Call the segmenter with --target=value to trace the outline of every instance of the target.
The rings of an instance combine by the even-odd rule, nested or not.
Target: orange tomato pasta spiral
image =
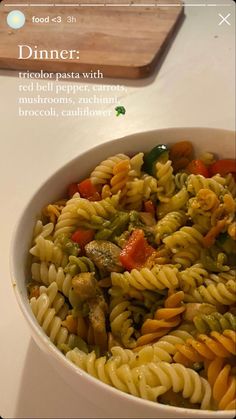
[[[232,330],[225,330],[222,334],[215,331],[211,332],[209,336],[203,334],[199,334],[196,339],[188,339],[184,345],[176,345],[177,351],[174,357],[174,361],[182,364],[186,366],[189,366],[196,362],[200,362],[206,360],[214,360],[217,355],[217,357],[226,358],[233,356],[231,355],[236,355],[236,332]]]
[[[182,303],[184,296],[184,291],[180,291],[168,296],[166,300],[163,308],[157,309],[154,315],[154,319],[147,319],[143,324],[141,330],[141,335],[137,341],[137,346],[145,345],[157,341],[161,337],[165,335],[173,328],[179,325],[181,321],[181,314],[186,310]]]
[[[207,370],[207,374],[208,380],[212,388],[213,399],[217,402],[218,408],[221,410],[231,410],[236,409],[236,377],[232,375],[232,368],[229,364],[225,365],[224,359],[220,358],[215,358],[209,365]]]

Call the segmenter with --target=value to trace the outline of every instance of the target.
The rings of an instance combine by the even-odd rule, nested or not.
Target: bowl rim
[[[81,152],[51,173],[37,188],[27,201],[16,220],[13,230],[10,244],[9,265],[11,282],[19,307],[31,330],[41,341],[45,347],[45,351],[49,351],[53,357],[63,364],[65,368],[75,374],[84,378],[87,383],[101,388],[105,390],[107,396],[111,393],[118,397],[122,397],[131,402],[135,402],[138,405],[155,408],[156,407],[158,415],[166,413],[174,414],[176,410],[184,417],[191,417],[192,414],[197,418],[202,418],[204,414],[208,418],[229,418],[233,417],[234,410],[227,411],[225,410],[200,410],[167,405],[143,399],[130,394],[126,393],[99,380],[69,361],[66,357],[50,340],[33,315],[29,315],[16,279],[17,275],[14,258],[16,240],[21,223],[25,213],[42,189],[55,177],[56,177],[79,159],[83,159],[88,154],[104,147],[112,147],[112,144],[121,143],[135,137],[141,137],[146,134],[153,134],[162,132],[189,131],[199,131],[218,132],[224,134],[235,135],[236,131],[226,129],[211,127],[205,127],[176,127],[160,128],[147,131],[143,131],[127,135],[110,140],[106,140]]]

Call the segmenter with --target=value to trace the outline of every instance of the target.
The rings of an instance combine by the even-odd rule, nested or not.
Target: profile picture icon
[[[25,22],[25,16],[23,12],[16,10],[14,10],[9,13],[7,17],[7,23],[11,28],[15,29],[19,29],[24,26]]]

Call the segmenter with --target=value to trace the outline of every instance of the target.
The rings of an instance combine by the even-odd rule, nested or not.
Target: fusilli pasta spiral
[[[157,244],[161,244],[160,243],[165,237],[170,235],[180,228],[181,227],[186,223],[186,216],[184,212],[185,211],[173,211],[166,215],[160,220],[158,222],[155,228],[155,239]]]
[[[131,304],[130,302],[121,298],[111,300],[110,311],[110,318],[111,330],[114,336],[119,338],[123,345],[127,348],[132,348],[136,345],[136,341],[133,337],[134,329],[132,326],[133,322],[131,316],[131,312],[129,308]]]
[[[124,205],[126,209],[131,209],[140,210],[142,206],[143,197],[144,189],[144,180],[140,179],[135,179],[132,181],[127,182],[126,189],[126,194],[124,200]]]
[[[44,239],[42,236],[39,236],[36,241],[36,242],[35,246],[30,249],[30,253],[34,256],[36,256],[40,261],[51,262],[55,264],[56,266],[60,266],[65,267],[68,261],[68,255],[64,254],[60,247],[56,246],[52,241]]]
[[[147,268],[143,268],[139,270],[135,269],[131,270],[131,272],[125,272],[121,274],[113,272],[111,275],[112,285],[115,286],[121,287],[125,292],[129,290],[130,286],[138,290],[162,290],[166,288],[177,288],[179,281],[177,276],[178,272],[177,268],[172,266],[160,265],[156,265],[151,270]]]
[[[202,235],[195,226],[190,227],[186,226],[184,227],[183,227],[179,230],[175,232],[170,236],[166,237],[163,241],[165,245],[169,248],[170,248],[173,253],[176,253],[179,249],[194,245],[202,245],[203,241],[203,237]]]
[[[105,160],[100,163],[92,172],[90,177],[93,184],[104,184],[108,183],[111,178],[112,178],[114,165],[124,160],[129,160],[129,157],[121,153],[120,153]]]
[[[209,336],[202,334],[198,335],[197,339],[188,339],[184,345],[175,345],[178,351],[174,356],[174,360],[188,366],[196,362],[200,362],[206,359],[209,360],[213,360],[217,356],[223,358],[227,358],[236,355],[236,332],[231,330],[225,330],[222,334],[215,331],[211,332]]]
[[[119,202],[120,195],[118,194],[111,196],[110,198],[106,198],[100,201],[96,201],[92,202],[87,200],[83,198],[81,198],[79,204],[78,202],[77,215],[79,221],[89,221],[94,217],[100,217],[105,219],[109,219],[110,217],[116,213]]]
[[[200,189],[208,189],[214,192],[219,196],[221,194],[225,193],[225,190],[223,186],[218,182],[214,179],[210,178],[204,178],[204,176],[200,175],[193,175],[193,174],[189,176],[187,183],[187,189],[190,194],[195,195],[199,192]]]
[[[64,299],[58,296],[57,291],[58,289],[56,283],[52,283],[49,288],[45,290],[41,289],[41,293],[37,300],[35,297],[31,297],[30,304],[31,308],[37,320],[45,332],[49,337],[51,341],[58,345],[62,343],[66,343],[69,338],[68,330],[62,326],[62,319],[57,314],[62,307],[64,303]]]
[[[35,243],[39,236],[46,238],[51,235],[54,229],[54,225],[53,223],[49,223],[45,225],[44,226],[41,220],[38,220],[35,224],[33,235],[33,239],[34,243]]]
[[[46,262],[42,262],[40,263],[33,263],[31,267],[32,279],[36,281],[41,282],[48,286],[49,285],[54,282],[57,284],[59,290],[67,297],[69,296],[69,292],[71,288],[72,284],[72,279],[70,274],[65,274],[65,273],[62,267],[56,268],[55,264],[49,264]]]
[[[205,270],[201,264],[195,264],[188,268],[180,272],[179,271],[180,285],[181,289],[186,292],[197,287],[198,286],[204,283],[204,282],[209,276],[208,272]]]
[[[172,263],[179,264],[184,268],[186,268],[190,267],[198,261],[200,256],[200,246],[196,245],[188,248],[184,248],[179,250],[175,253],[173,254],[172,259]]]
[[[145,345],[157,340],[164,335],[165,335],[172,329],[180,324],[181,320],[180,314],[185,311],[185,307],[181,304],[183,300],[184,294],[182,291],[180,291],[168,296],[164,304],[164,308],[157,309],[154,315],[154,319],[147,319],[143,324],[141,330],[141,337],[139,337],[137,341],[137,345],[140,346]]]
[[[234,280],[230,280],[225,283],[211,284],[207,286],[202,285],[190,293],[192,294],[185,294],[185,302],[206,302],[215,305],[219,304],[228,305],[234,304],[236,301],[236,284]]]
[[[115,194],[120,191],[124,190],[124,189],[129,178],[130,167],[130,163],[129,160],[123,160],[115,165],[113,168],[113,176],[110,181],[111,189],[110,188],[111,194]]]
[[[216,331],[221,332],[227,329],[228,330],[236,330],[236,316],[229,312],[226,313],[222,315],[221,313],[216,312],[208,315],[204,314],[200,314],[194,317],[193,321],[196,328],[200,333],[208,333],[211,331]]]
[[[163,202],[167,202],[169,201],[169,197],[172,196],[175,190],[175,184],[173,174],[173,170],[171,161],[170,160],[165,163],[163,163],[157,162],[156,167],[156,174],[158,190],[157,195],[159,200]]]
[[[140,178],[141,176],[141,172],[144,160],[143,161],[144,153],[140,152],[133,156],[130,160],[130,166],[129,177],[132,178]]]
[[[201,403],[201,409],[208,409],[210,406],[212,392],[209,383],[203,378],[198,375],[194,370],[187,368],[180,364],[171,364],[163,362],[159,362],[157,363],[150,363],[144,366],[144,365],[132,370],[132,374],[135,378],[135,382],[139,380],[141,388],[143,391],[142,397],[150,399],[154,401],[162,394],[166,392],[171,388],[175,393],[182,392],[183,398],[189,398],[191,403]],[[152,390],[149,394],[149,386],[150,386]]]
[[[219,410],[231,410],[236,409],[236,377],[232,375],[232,367],[228,364],[224,366],[224,360],[221,358],[216,358],[209,364],[207,374],[208,380],[212,388],[213,398],[217,402]]]
[[[59,235],[63,234],[67,236],[70,236],[72,232],[74,232],[78,224],[78,218],[77,211],[79,207],[81,200],[79,193],[75,193],[73,197],[69,200],[68,200],[59,217],[55,226],[54,239],[58,237]]]

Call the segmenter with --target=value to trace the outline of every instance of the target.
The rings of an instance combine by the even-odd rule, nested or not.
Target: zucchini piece
[[[169,151],[167,146],[163,144],[158,144],[160,145],[155,146],[149,153],[145,154],[144,159],[144,168],[143,166],[144,171],[153,176],[155,176],[156,172],[155,167],[157,162],[166,163],[168,159],[169,155]]]

